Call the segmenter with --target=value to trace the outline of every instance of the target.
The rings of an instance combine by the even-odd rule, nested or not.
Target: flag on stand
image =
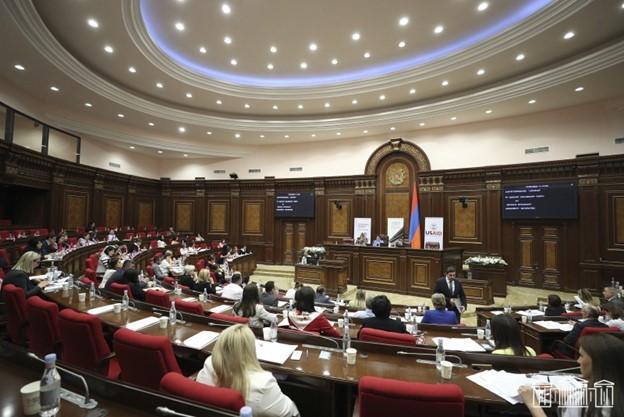
[[[409,239],[411,248],[419,249],[422,248],[421,239],[420,219],[419,210],[419,204],[416,183],[414,183],[412,189],[412,195],[410,216]]]

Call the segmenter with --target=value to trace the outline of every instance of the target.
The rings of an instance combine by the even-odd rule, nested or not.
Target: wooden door
[[[562,251],[562,227],[558,225],[517,225],[516,251],[518,262],[516,281],[518,285],[541,288],[561,289],[561,273],[563,262],[562,255],[566,252]]]
[[[283,259],[282,263],[286,265],[292,265],[298,262],[299,255],[306,244],[306,223],[302,222],[301,223],[295,222],[284,222],[282,229],[283,231]]]

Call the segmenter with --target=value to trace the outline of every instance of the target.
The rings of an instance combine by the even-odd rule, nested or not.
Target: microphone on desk
[[[565,368],[561,369],[547,371],[543,371],[527,374],[527,376],[540,375],[553,375],[564,374],[568,371],[580,370],[580,366],[576,366],[576,367]]]
[[[191,415],[177,412],[164,406],[157,406],[155,410],[158,414],[165,416],[186,417],[196,417]]]
[[[340,343],[336,340],[332,338],[320,335],[316,333],[297,329],[298,331],[299,332],[310,335],[326,340],[333,342],[336,346],[336,349],[342,351]],[[304,344],[303,346],[307,347],[311,346],[314,347],[314,345]],[[278,329],[278,333],[279,335],[279,331]]]
[[[86,381],[83,376],[79,374],[64,368],[58,365],[57,362],[56,367],[57,369],[67,373],[80,379],[83,385],[85,391],[84,400],[80,401],[83,397],[70,391],[65,389],[66,394],[64,395],[63,391],[61,391],[61,398],[73,403],[81,408],[88,409],[92,409],[96,408],[98,404],[95,400],[90,398],[90,394],[88,385]],[[27,355],[32,358],[37,360],[40,362],[45,363],[45,361],[40,358],[32,352],[28,352]]]
[[[409,356],[424,356],[435,357],[438,355],[435,353],[424,353],[414,352],[398,351],[396,352],[398,355]],[[453,366],[460,367],[466,367],[466,365],[463,365],[462,359],[458,356],[449,354],[445,354],[445,359],[452,358],[457,360],[458,362],[453,364],[455,365]],[[420,363],[430,363],[430,362],[434,364],[437,362],[434,361],[423,361]]]

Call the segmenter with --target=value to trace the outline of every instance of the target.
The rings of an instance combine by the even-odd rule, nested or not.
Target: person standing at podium
[[[433,293],[440,293],[445,296],[447,309],[455,313],[459,323],[460,321],[461,314],[467,307],[466,296],[461,282],[456,280],[456,271],[453,266],[449,266],[444,277],[439,278],[436,283]]]

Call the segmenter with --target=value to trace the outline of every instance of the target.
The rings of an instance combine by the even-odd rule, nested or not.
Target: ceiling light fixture
[[[364,53],[363,56],[363,57],[367,59],[371,57],[370,51],[369,53],[368,51]]]
[[[358,100],[357,99],[353,99],[352,102],[353,106],[354,105],[358,104]]]
[[[104,46],[105,53],[106,52],[110,54],[112,54],[114,51],[113,47],[109,45],[108,45]]]
[[[450,120],[454,121],[458,118],[454,116],[450,118]]]
[[[536,102],[536,100],[534,99],[532,99],[528,101],[528,104],[535,104]]]
[[[399,26],[404,26],[408,25],[409,21],[409,17],[405,16],[404,16],[400,18],[398,24],[399,22]]]
[[[486,69],[480,69],[475,73],[479,76],[484,75],[486,71],[484,70]]]
[[[162,83],[158,82],[156,83],[156,87],[162,89],[164,86]]]
[[[93,107],[94,106],[90,103],[88,102],[87,101],[84,105],[89,108]]]
[[[334,57],[331,61],[332,66],[333,65],[337,65],[338,64],[338,60],[335,58]]]
[[[363,134],[367,134],[368,132],[368,130],[363,130]]]
[[[232,38],[229,36],[225,36],[224,39],[224,43],[228,44],[228,45],[232,43]]]
[[[284,138],[289,138],[289,136],[290,135],[286,134],[285,133]]]
[[[272,63],[268,63],[267,65],[267,69],[272,70],[274,69],[274,65]]]
[[[185,30],[185,26],[184,23],[180,22],[176,22],[174,26],[175,26],[176,30],[180,31],[184,31]]]
[[[439,34],[443,32],[444,30],[444,26],[442,25],[437,25],[434,29],[434,33],[437,34]]]
[[[566,40],[573,38],[575,35],[576,34],[572,31],[569,31],[562,37]]]
[[[193,97],[192,93],[188,92],[187,94],[186,92],[186,96],[187,98],[191,98]]]
[[[180,133],[184,133],[186,132],[186,128],[182,126],[180,126],[179,128],[178,126],[178,130]]]
[[[409,94],[414,94],[416,93],[416,89],[413,88],[409,90]]]
[[[238,63],[236,59],[232,59],[231,58],[230,63],[232,66],[237,66]]]
[[[228,3],[223,3],[221,7],[221,10],[223,14],[228,15],[231,13],[231,8]]]
[[[315,43],[313,42],[309,44],[309,50],[312,51],[317,51],[318,47],[319,46]]]
[[[479,4],[477,8],[478,11],[484,11],[489,7],[489,3],[485,1]]]
[[[216,99],[216,104],[221,105],[222,104],[222,100],[218,99],[217,101]]]
[[[270,52],[274,54],[277,53],[278,49],[276,46],[271,46],[270,48]]]
[[[398,43],[398,47],[400,48],[404,48],[406,46],[406,42],[405,41],[401,41]]]
[[[20,71],[24,71],[25,69],[25,67],[20,64],[16,64],[15,63],[14,68]]]
[[[395,131],[396,129],[393,125],[391,128],[390,126],[390,131]]]
[[[208,135],[212,135],[212,131],[207,131],[206,134]]]
[[[241,134],[239,133],[235,133],[235,138],[237,138],[237,139],[241,137]]]
[[[131,66],[128,69],[129,72],[132,73],[136,73],[137,71],[135,67]]]
[[[155,124],[153,122],[149,122],[148,125],[148,126],[153,127]]]
[[[356,41],[360,40],[361,36],[359,32],[353,32],[351,36],[352,40]]]
[[[490,114],[493,112],[491,111],[493,110],[489,109],[485,111],[486,114]]]
[[[87,20],[87,24],[91,27],[94,28],[98,28],[99,26],[99,25],[98,21],[92,18],[90,18]]]
[[[441,84],[443,87],[444,85],[444,87],[449,85],[449,81],[447,80],[443,80]]]
[[[244,106],[247,110],[248,109],[251,107],[248,103],[245,103]]]
[[[336,135],[339,136],[341,135],[341,132],[336,132]]]
[[[55,92],[59,92],[60,90],[59,88],[55,86],[51,86],[50,89],[51,90]]]
[[[273,105],[272,108],[274,110],[278,110],[278,106],[277,105]]]
[[[525,54],[521,53],[517,55],[515,59],[517,60],[515,61],[521,61],[525,59]]]
[[[129,146],[129,149],[134,150],[135,148],[135,146],[131,146],[133,145]]]
[[[308,64],[305,62],[301,62],[300,64],[300,68],[302,69],[306,69],[308,68]]]
[[[423,127],[421,126],[425,126],[425,123],[424,122],[420,122],[419,125],[419,126]]]
[[[329,102],[325,102],[324,105],[325,108],[327,108],[331,107],[331,104]]]
[[[206,54],[207,53],[207,49],[203,46],[199,47],[199,52],[203,54]]]
[[[312,133],[314,134],[311,134],[311,137],[316,137],[316,134]]]
[[[120,118],[124,118],[126,116],[124,114],[120,113],[116,115],[118,116],[116,117]]]
[[[386,96],[384,95],[380,95],[379,98],[379,100],[383,100],[382,101],[386,99]]]
[[[298,104],[297,108],[299,109],[303,109],[304,108],[303,104]]]
[[[575,88],[575,92],[580,92],[584,90],[584,87],[582,86],[578,86],[580,87]]]
[[[158,150],[157,153],[159,154],[163,154],[163,151],[162,150]]]
[[[266,136],[264,134],[260,134],[259,136],[260,138],[264,138]]]
[[[183,154],[183,155],[185,158],[188,157],[188,154]]]

